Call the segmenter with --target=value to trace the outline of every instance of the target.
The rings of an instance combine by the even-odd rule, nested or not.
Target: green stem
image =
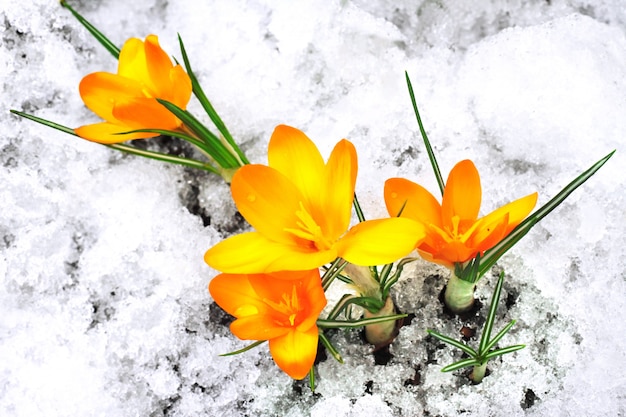
[[[367,325],[365,327],[365,337],[368,342],[376,346],[383,346],[391,343],[396,336],[396,321],[389,320],[384,322]],[[379,311],[373,313],[366,309],[364,311],[365,318],[372,318],[392,315],[396,313],[395,306],[391,297],[387,297],[385,304]]]
[[[445,304],[450,310],[456,314],[459,314],[467,311],[471,309],[474,303],[474,292],[475,284],[461,279],[451,269],[451,275],[446,287],[445,294]]]
[[[480,383],[482,380],[484,378],[487,366],[487,361],[483,362],[485,363],[479,365],[475,365],[472,372],[470,376],[473,382],[478,383]]]

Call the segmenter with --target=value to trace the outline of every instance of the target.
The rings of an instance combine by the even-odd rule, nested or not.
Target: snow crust
[[[443,270],[418,262],[410,267],[394,292],[399,310],[416,315],[390,348],[392,359],[380,366],[355,330],[330,334],[346,361],[342,365],[329,358],[317,365],[317,392],[279,372],[264,346],[235,357],[218,356],[245,346],[228,332],[228,317],[214,305],[205,287],[215,273],[202,262],[205,249],[244,227],[220,179],[176,167],[126,156],[8,114],[14,108],[73,127],[97,120],[82,104],[76,87],[82,76],[98,70],[114,71],[116,62],[57,1],[32,0],[2,3],[0,62],[3,104],[0,119],[0,415],[9,416],[302,416],[418,415],[461,416],[626,416],[626,232],[626,173],[623,153],[626,125],[626,10],[620,0],[482,1],[320,1],[238,0],[226,2],[124,1],[117,0],[75,1],[70,3],[120,46],[126,38],[157,34],[163,47],[180,58],[175,33],[180,33],[204,90],[252,161],[265,163],[268,138],[277,123],[289,124],[306,131],[326,156],[339,139],[346,137],[356,145],[360,162],[357,193],[368,218],[386,216],[382,196],[384,179],[401,175],[437,191],[411,108],[403,71],[411,76],[421,114],[445,176],[458,160],[472,158],[482,176],[484,212],[536,190],[542,205],[582,171],[615,148],[618,152],[594,177],[532,231],[497,267],[506,271],[504,291],[496,328],[515,318],[519,321],[502,343],[526,343],[527,348],[489,363],[491,374],[479,385],[470,385],[462,372],[443,374],[440,369],[460,356],[425,336],[427,327],[455,336],[463,322],[443,316],[437,297],[444,283]],[[480,282],[476,294],[487,303],[496,278],[490,275]],[[202,114],[196,103],[190,110]]]

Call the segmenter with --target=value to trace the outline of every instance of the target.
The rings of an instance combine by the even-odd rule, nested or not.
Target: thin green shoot
[[[499,277],[497,284],[491,299],[491,304],[483,330],[477,351],[467,345],[447,336],[443,335],[432,330],[426,330],[429,334],[444,342],[459,349],[470,357],[453,363],[442,368],[442,372],[449,372],[471,366],[475,367],[471,377],[473,381],[477,383],[481,381],[484,376],[487,362],[492,358],[523,349],[525,345],[519,344],[497,349],[493,349],[495,346],[514,325],[516,321],[512,319],[493,339],[491,336],[495,320],[497,307],[499,302],[501,292],[504,279],[504,272],[502,272]]]
[[[442,195],[444,194],[445,184],[439,168],[435,155],[425,131],[418,109],[412,85],[409,77],[407,72],[405,70],[405,75],[410,96],[414,111],[420,131],[422,137],[429,157],[430,162],[432,167],[439,187]]]
[[[248,351],[268,341],[264,340],[261,340],[253,343],[241,349],[231,352],[218,355],[224,357],[237,355]]]
[[[65,0],[60,1],[61,6],[69,10],[74,16],[99,42],[103,47],[117,59],[119,59],[120,49],[86,19],[72,8]]]

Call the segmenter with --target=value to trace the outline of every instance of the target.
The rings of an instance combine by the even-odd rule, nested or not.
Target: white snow
[[[408,268],[394,295],[400,310],[417,315],[391,346],[392,360],[379,366],[355,330],[330,334],[346,361],[343,365],[329,358],[317,365],[318,391],[312,395],[304,381],[295,383],[274,365],[265,345],[235,357],[218,356],[246,345],[230,334],[223,314],[213,305],[206,286],[215,273],[201,259],[207,248],[242,227],[221,179],[123,155],[8,114],[12,108],[74,127],[95,121],[78,96],[77,83],[89,72],[115,69],[115,61],[58,2],[47,0],[4,2],[0,10],[0,75],[3,109],[0,119],[0,416],[216,416],[264,415],[279,416],[437,415],[444,416],[626,416],[626,248],[626,177],[624,153],[626,130],[626,11],[621,0],[482,1],[470,3],[454,1],[320,1],[240,0],[229,2],[168,2],[161,0],[69,2],[119,45],[127,38],[157,34],[163,47],[178,58],[176,32],[182,35],[193,66],[207,94],[251,160],[265,164],[268,138],[277,123],[289,124],[304,130],[326,154],[344,136],[356,145],[360,161],[357,193],[368,218],[386,216],[382,196],[384,179],[402,175],[436,192],[436,184],[417,128],[404,79],[404,70],[410,74],[423,120],[445,176],[458,160],[472,158],[482,176],[484,212],[537,190],[541,205],[599,158],[617,148],[614,158],[498,263],[507,273],[503,296],[518,297],[508,311],[501,304],[496,328],[515,318],[519,321],[502,343],[526,343],[526,349],[490,362],[491,374],[479,385],[470,385],[462,373],[442,374],[439,369],[460,356],[451,347],[439,348],[425,333],[427,327],[454,336],[462,323],[457,319],[442,319],[437,295],[444,284],[440,269],[419,262]],[[476,292],[487,303],[496,278],[488,274]],[[190,109],[207,122],[196,102]]]

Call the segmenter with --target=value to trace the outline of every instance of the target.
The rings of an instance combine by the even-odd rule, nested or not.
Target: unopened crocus
[[[160,46],[156,35],[150,35],[143,41],[135,37],[127,40],[120,51],[117,74],[98,72],[85,76],[79,86],[80,94],[86,106],[105,121],[76,128],[75,133],[84,139],[107,144],[118,143],[133,139],[154,137],[159,134],[141,132],[126,134],[118,134],[140,129],[178,130],[182,122],[158,102],[157,98],[166,100],[185,110],[191,96],[192,86],[190,78],[180,65],[174,65],[166,53]]]
[[[233,334],[243,340],[268,340],[270,352],[277,365],[292,378],[301,379],[305,377],[313,365],[316,356],[318,341],[318,329],[316,322],[320,313],[327,303],[322,287],[318,269],[307,271],[267,274],[220,274],[209,283],[209,290],[215,302],[227,312],[237,318],[230,327]]]
[[[514,229],[533,209],[537,200],[537,193],[533,193],[503,206],[483,217],[478,218],[481,202],[482,192],[479,174],[474,164],[469,160],[463,160],[454,166],[447,179],[441,205],[433,195],[421,186],[404,178],[392,178],[386,181],[384,193],[387,209],[390,215],[414,219],[425,226],[426,236],[417,247],[420,254],[427,260],[453,268],[455,263],[464,263],[496,245]]]
[[[357,172],[357,154],[352,143],[344,139],[336,144],[326,164],[315,144],[297,128],[281,125],[275,129],[270,140],[268,153],[269,165],[247,165],[236,171],[231,184],[232,197],[240,213],[257,230],[228,238],[207,251],[205,261],[213,268],[226,273],[255,273],[288,270],[306,270],[319,267],[340,257],[351,263],[368,266],[390,263],[410,253],[424,235],[423,225],[405,218],[381,219],[362,222],[349,229]]]

